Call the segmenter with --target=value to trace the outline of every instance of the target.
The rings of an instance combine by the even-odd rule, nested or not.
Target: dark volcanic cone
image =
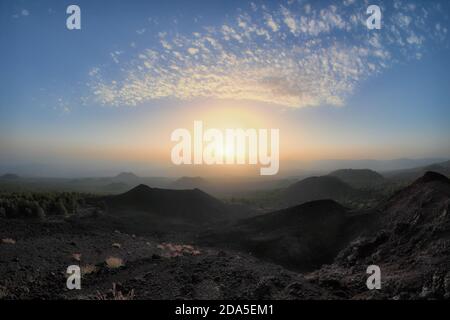
[[[371,187],[380,185],[385,182],[384,177],[378,173],[372,170],[368,169],[340,169],[342,170],[337,170],[330,173],[329,172],[329,176],[337,177],[344,182],[355,188],[360,188]]]
[[[335,177],[329,176],[322,176],[320,177],[310,177],[295,183],[288,187],[283,193],[282,198],[290,205],[295,205],[304,203],[310,201],[325,199],[342,200],[355,194],[355,190],[347,184]]]
[[[187,222],[194,223],[205,223],[227,218],[228,207],[219,200],[198,189],[188,190],[173,190],[152,188],[142,184],[127,192],[116,196],[112,196],[103,198],[107,205],[108,209],[112,211],[135,210],[141,211],[155,215],[162,219],[171,218],[181,219]]]
[[[367,219],[365,214],[355,215],[333,200],[318,200],[260,216],[243,220],[224,230],[217,230],[215,234],[206,236],[205,241],[210,244],[227,246],[253,254],[261,258],[278,263],[297,270],[311,270],[325,263],[331,263],[340,250],[359,234],[361,221]]]

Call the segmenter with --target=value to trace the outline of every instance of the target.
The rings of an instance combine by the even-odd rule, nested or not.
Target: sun
[[[223,148],[223,154],[226,160],[228,158],[233,159],[235,155],[236,156],[238,156],[234,153],[236,153],[234,149],[231,145],[227,145],[225,144]]]
[[[215,149],[214,149],[216,157],[220,159],[224,159],[224,162],[226,162],[226,159],[234,159],[235,155],[235,151],[232,145],[222,144],[218,144],[218,143],[215,145]]]

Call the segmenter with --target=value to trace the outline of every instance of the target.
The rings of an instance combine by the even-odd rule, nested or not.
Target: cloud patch
[[[430,21],[430,17],[440,9],[421,3],[405,6],[388,2],[383,7],[383,28],[379,31],[370,31],[365,26],[365,7],[354,1],[346,0],[340,8],[333,4],[317,7],[317,3],[282,5],[270,9],[263,5],[252,4],[247,12],[239,11],[235,18],[214,26],[205,26],[202,30],[189,34],[171,33],[167,30],[157,35],[159,39],[123,64],[117,51],[111,54],[115,63],[121,68],[116,72],[95,68],[89,85],[96,100],[102,104],[116,106],[135,106],[153,100],[169,97],[185,100],[191,100],[199,97],[258,101],[286,107],[298,108],[325,104],[339,106],[344,104],[346,99],[362,81],[401,61],[422,58],[426,45],[447,39],[446,22]],[[102,71],[117,75],[113,78],[102,75]]]

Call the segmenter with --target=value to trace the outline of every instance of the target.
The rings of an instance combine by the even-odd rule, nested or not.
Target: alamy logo
[[[80,290],[81,288],[81,270],[79,266],[77,265],[69,265],[66,272],[69,276],[67,277],[66,286],[69,290],[73,290],[75,289]]]
[[[71,15],[67,18],[66,23],[66,25],[67,29],[72,30],[80,30],[81,28],[81,10],[79,6],[77,5],[71,5],[67,7],[66,13]]]
[[[367,278],[366,284],[368,289],[370,290],[377,289],[381,289],[381,270],[379,266],[375,265],[371,265],[367,267],[366,273],[371,275]]]
[[[171,140],[178,143],[172,148],[171,157],[172,162],[176,165],[199,165],[203,164],[210,165],[216,164],[220,165],[225,164],[230,165],[235,164],[239,165],[248,164],[252,165],[261,164],[260,175],[274,175],[278,173],[279,169],[279,129],[226,129],[223,133],[220,129],[211,128],[204,130],[202,121],[194,121],[194,125],[193,138],[189,129],[180,128],[173,131],[171,135]]]
[[[377,29],[377,30],[381,29],[381,18],[382,16],[380,7],[376,5],[370,5],[367,9],[366,13],[370,15],[366,21],[367,28],[370,30]]]
[[[71,15],[66,19],[66,25],[69,30],[81,30],[81,8],[77,5],[69,5],[66,10],[66,13]],[[380,7],[377,5],[371,5],[367,8],[366,13],[370,15],[366,21],[366,25],[369,30],[377,29],[381,29],[381,18],[382,16]]]

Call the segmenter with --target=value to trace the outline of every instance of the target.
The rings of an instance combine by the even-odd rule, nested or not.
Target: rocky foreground
[[[325,266],[307,276],[312,281],[322,287],[329,287],[332,292],[346,298],[359,299],[379,298],[384,299],[450,299],[450,180],[444,176],[429,171],[421,178],[408,187],[398,192],[377,208],[378,212],[376,231],[365,236],[359,237],[338,254],[333,264]],[[381,268],[383,284],[381,290],[364,291],[364,285],[354,280],[363,276],[369,264],[376,264]]]
[[[138,299],[310,299],[333,298],[333,295],[306,280],[304,276],[287,270],[280,266],[263,262],[245,254],[183,244],[161,243],[150,238],[125,234],[118,231],[110,231],[95,227],[100,221],[88,217],[83,221],[68,221],[32,224],[17,220],[0,220],[0,235],[3,240],[0,246],[0,298],[7,299],[113,299],[120,297]],[[69,265],[80,265],[82,272],[82,289],[70,291],[66,287],[66,270]]]

